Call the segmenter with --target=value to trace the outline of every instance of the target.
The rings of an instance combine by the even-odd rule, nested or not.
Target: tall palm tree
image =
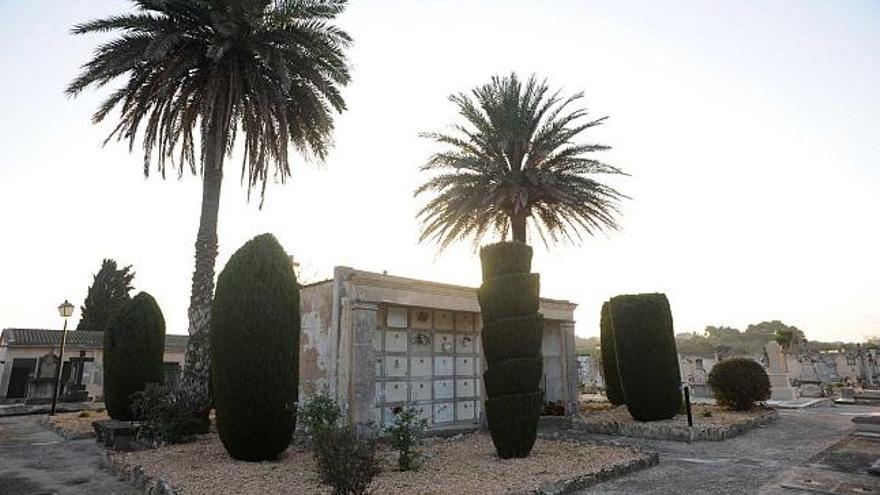
[[[133,0],[137,12],[83,23],[72,28],[74,34],[116,32],[120,35],[99,47],[66,92],[74,97],[89,86],[100,87],[121,76],[126,81],[109,95],[92,118],[96,124],[118,109],[119,120],[108,139],[126,140],[132,150],[140,130],[143,134],[144,174],[148,176],[153,165],[164,178],[167,167],[181,175],[186,171],[203,176],[200,222],[195,245],[195,267],[188,315],[190,340],[183,379],[183,388],[209,405],[208,377],[210,362],[207,346],[217,250],[217,223],[224,159],[231,153],[239,133],[243,141],[242,179],[247,179],[248,192],[259,186],[262,204],[269,175],[283,183],[290,174],[288,147],[323,160],[329,147],[334,113],[346,109],[338,88],[349,83],[350,75],[344,51],[352,39],[331,22],[344,10],[347,0]]]
[[[582,232],[592,235],[598,231],[618,228],[616,221],[620,201],[627,196],[591,177],[596,174],[625,174],[621,170],[592,158],[592,153],[610,149],[606,145],[576,142],[587,130],[603,123],[607,118],[590,119],[585,108],[569,109],[583,98],[583,92],[564,98],[533,76],[523,82],[514,74],[504,77],[494,76],[488,84],[450,97],[465,123],[453,125],[451,133],[434,132],[422,134],[443,146],[443,150],[433,155],[421,170],[437,173],[416,190],[415,195],[434,193],[433,198],[417,213],[423,224],[420,241],[431,239],[438,242],[441,250],[457,239],[473,238],[475,247],[486,234],[497,231],[505,240],[510,233],[513,240],[526,242],[527,224],[530,217],[534,229],[546,245],[560,240],[574,242],[582,239]]]

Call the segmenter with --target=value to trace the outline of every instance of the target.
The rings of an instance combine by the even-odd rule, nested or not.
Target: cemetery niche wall
[[[337,267],[333,279],[305,286],[301,289],[302,325],[300,360],[300,400],[324,390],[346,408],[348,421],[355,425],[388,424],[396,407],[411,403],[417,407],[432,429],[475,427],[481,423],[486,396],[481,377],[486,368],[480,341],[482,326],[475,288],[445,284]],[[541,385],[546,401],[561,401],[570,415],[577,411],[578,387],[578,368],[575,353],[573,312],[576,305],[570,302],[543,298],[539,309],[546,318],[542,337],[543,371]]]

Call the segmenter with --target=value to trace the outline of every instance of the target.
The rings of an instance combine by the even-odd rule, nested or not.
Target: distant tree
[[[874,336],[870,337],[866,339],[864,347],[867,348],[880,348],[880,336]]]
[[[94,275],[92,284],[88,289],[86,298],[81,309],[81,318],[75,330],[104,331],[109,321],[122,306],[131,299],[129,293],[133,288],[131,283],[135,275],[131,270],[131,265],[119,269],[115,260],[111,259],[104,259],[100,270]]]

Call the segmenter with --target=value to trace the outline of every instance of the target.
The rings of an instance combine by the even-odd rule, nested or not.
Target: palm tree
[[[442,145],[444,149],[431,157],[421,171],[440,171],[416,190],[415,196],[430,192],[435,196],[417,213],[423,224],[420,241],[431,239],[438,242],[441,250],[457,239],[473,238],[475,247],[488,232],[495,231],[505,240],[510,232],[514,241],[526,242],[527,222],[531,217],[533,226],[545,245],[562,240],[572,242],[582,239],[581,231],[589,234],[608,229],[617,229],[616,217],[620,200],[627,197],[615,189],[592,178],[594,174],[625,174],[619,169],[592,158],[592,153],[609,149],[606,145],[574,142],[587,130],[599,125],[608,118],[589,119],[585,108],[569,110],[570,106],[583,98],[583,92],[563,99],[559,91],[551,92],[545,81],[539,81],[533,76],[523,83],[515,73],[505,77],[496,76],[487,84],[470,92],[449,96],[466,123],[452,126],[453,133],[426,133],[422,135]]]
[[[331,23],[344,10],[347,0],[133,0],[137,12],[83,23],[72,28],[74,34],[118,32],[119,36],[101,46],[66,90],[73,97],[89,86],[100,87],[121,76],[126,81],[109,95],[93,116],[93,123],[101,122],[116,109],[120,119],[107,139],[125,140],[132,150],[139,132],[143,130],[144,174],[149,175],[153,163],[163,178],[169,167],[181,176],[186,171],[203,176],[200,222],[195,245],[195,266],[188,317],[190,338],[183,381],[185,391],[209,404],[208,377],[210,362],[207,345],[214,285],[218,214],[224,159],[231,153],[239,133],[244,141],[241,177],[247,180],[248,192],[259,186],[262,204],[269,175],[283,183],[290,174],[288,148],[291,143],[297,152],[324,159],[330,144],[334,113],[346,109],[338,88],[349,83],[350,75],[344,51],[351,42],[350,36]]]

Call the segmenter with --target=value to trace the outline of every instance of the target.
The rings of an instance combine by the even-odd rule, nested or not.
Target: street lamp
[[[68,318],[73,314],[74,306],[66,299],[58,308],[59,315],[63,318],[64,321],[58,361],[55,372],[55,377],[51,407],[50,416],[55,415],[61,375],[61,370],[63,366],[63,358],[66,341],[67,326]]]

